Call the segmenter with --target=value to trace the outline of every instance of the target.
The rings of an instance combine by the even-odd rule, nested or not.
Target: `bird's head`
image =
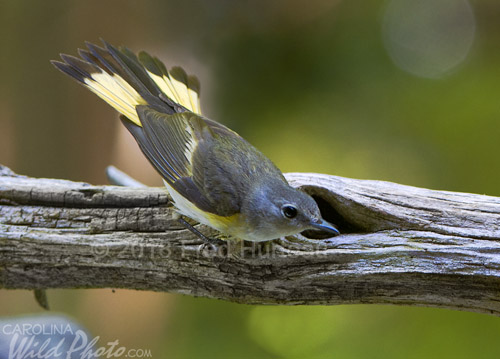
[[[249,230],[248,237],[243,239],[258,241],[262,241],[274,239],[285,236],[296,234],[305,230],[312,229],[328,232],[333,236],[340,235],[339,231],[334,226],[323,219],[317,204],[311,196],[300,190],[292,187],[282,180],[277,180],[270,183],[256,185],[253,191],[248,194],[241,210],[241,213],[246,222]]]

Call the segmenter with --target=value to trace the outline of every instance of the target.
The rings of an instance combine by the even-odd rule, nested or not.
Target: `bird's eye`
[[[286,205],[282,207],[282,212],[284,216],[291,219],[291,218],[295,218],[297,215],[297,208],[291,205]]]

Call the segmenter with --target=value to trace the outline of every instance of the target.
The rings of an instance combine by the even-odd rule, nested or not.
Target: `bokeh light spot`
[[[467,0],[391,0],[385,9],[383,20],[382,31],[383,40],[387,51],[392,60],[399,68],[414,75],[429,78],[439,78],[451,71],[464,61],[471,48],[475,34],[475,19],[471,6]]]
[[[309,356],[313,353],[319,353],[323,345],[332,340],[338,333],[337,331],[342,325],[344,317],[338,307],[334,308],[330,307],[309,307],[267,306],[254,307],[250,314],[248,323],[249,329],[249,333],[253,340],[269,352],[275,355],[284,356],[290,358],[296,357],[301,358]]]

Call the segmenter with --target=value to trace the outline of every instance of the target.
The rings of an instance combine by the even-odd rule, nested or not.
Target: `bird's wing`
[[[217,196],[223,192],[232,192],[230,178],[223,177],[220,182],[214,182],[213,178],[208,179],[206,175],[213,175],[206,171],[207,163],[211,163],[209,167],[220,168],[213,155],[213,141],[217,136],[230,137],[236,140],[240,139],[239,135],[217,123],[190,112],[185,112],[168,115],[157,111],[147,106],[138,106],[137,111],[142,127],[124,119],[123,123],[135,138],[144,154],[171,187],[188,200],[204,211],[223,216],[227,216],[237,213],[239,209],[237,194],[229,196],[222,201]]]

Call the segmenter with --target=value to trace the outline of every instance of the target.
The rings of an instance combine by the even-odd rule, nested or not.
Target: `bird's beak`
[[[340,235],[340,233],[336,227],[328,222],[321,219],[317,219],[319,220],[315,220],[311,221],[311,224],[310,224],[312,228],[318,230],[331,233],[334,236]]]

